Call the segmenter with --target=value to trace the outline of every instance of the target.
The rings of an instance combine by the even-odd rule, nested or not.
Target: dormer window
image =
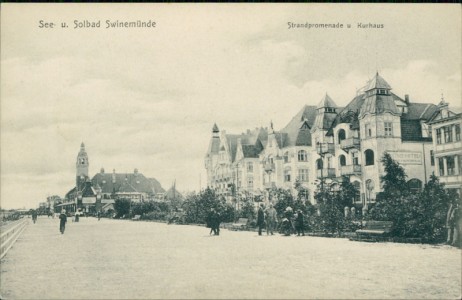
[[[327,107],[325,108],[325,112],[335,112],[335,108]]]

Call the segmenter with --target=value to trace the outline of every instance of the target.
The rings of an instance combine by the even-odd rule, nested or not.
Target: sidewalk
[[[339,239],[312,237],[259,236],[254,232],[237,232],[222,230],[220,236],[210,236],[208,228],[196,226],[169,225],[155,222],[139,222],[90,218],[81,218],[79,223],[68,222],[64,236],[59,233],[59,219],[40,217],[35,225],[30,223],[16,243],[1,262],[1,299],[92,299],[241,298],[266,298],[270,299],[293,298],[365,298],[369,299],[400,298],[416,299],[427,298],[458,298],[461,293],[461,250],[446,246],[440,246],[382,243],[362,243]]]

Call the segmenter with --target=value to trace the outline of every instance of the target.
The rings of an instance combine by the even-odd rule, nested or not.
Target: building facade
[[[435,116],[430,123],[433,139],[432,160],[431,162],[434,167],[434,173],[439,177],[440,181],[445,184],[446,188],[455,189],[461,195],[462,173],[462,144],[461,137],[462,115],[460,108],[449,108],[447,104],[442,100],[439,105],[440,110]]]
[[[261,196],[268,201],[272,190],[276,188],[290,189],[295,195],[294,185],[297,180],[306,191],[306,199],[315,204],[314,196],[321,181],[334,188],[341,183],[345,176],[358,190],[351,204],[358,207],[366,208],[375,201],[377,193],[381,191],[380,176],[385,172],[380,159],[388,152],[406,171],[411,189],[420,190],[437,167],[434,162],[437,156],[443,167],[438,168],[448,176],[442,179],[449,186],[460,184],[461,180],[460,164],[460,114],[446,113],[446,120],[440,120],[445,107],[432,104],[414,102],[407,94],[402,98],[392,92],[392,87],[377,73],[357,94],[345,107],[338,107],[333,99],[326,94],[316,106],[305,106],[281,131],[274,131],[272,124],[269,128],[262,128],[237,135],[231,135],[219,130],[216,123],[212,130],[212,137],[205,158],[208,186],[233,201],[244,193],[250,193]],[[452,134],[451,144],[439,145],[431,138],[438,133],[438,128],[445,128],[450,125]]]

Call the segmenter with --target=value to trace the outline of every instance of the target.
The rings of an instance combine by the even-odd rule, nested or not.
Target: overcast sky
[[[176,178],[177,188],[183,192],[197,190],[206,183],[204,159],[214,122],[229,133],[240,133],[249,128],[268,125],[272,119],[276,129],[283,128],[304,105],[316,105],[326,93],[340,106],[346,105],[377,70],[399,96],[410,95],[411,101],[437,104],[441,99],[441,93],[450,105],[461,106],[461,11],[459,5],[386,5],[334,5],[296,4],[251,5],[211,4],[207,5],[173,4],[144,5],[2,4],[1,19],[1,208],[35,207],[49,195],[63,195],[75,185],[75,164],[81,141],[85,143],[90,163],[90,177],[103,168],[108,172],[132,173],[135,167],[147,177],[155,177],[167,190]],[[288,23],[339,23],[352,25],[351,29],[288,29]],[[106,21],[156,21],[156,28],[122,28],[106,29]],[[74,20],[100,21],[101,28],[74,29]],[[358,28],[358,23],[384,24],[384,29]],[[55,28],[39,28],[39,20],[56,23]],[[61,22],[66,22],[69,28],[61,28]]]

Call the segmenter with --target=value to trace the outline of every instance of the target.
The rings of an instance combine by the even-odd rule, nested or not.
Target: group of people
[[[256,224],[258,227],[258,234],[262,236],[262,231],[265,226],[267,235],[273,235],[277,225],[277,211],[270,202],[268,209],[264,209],[263,203],[261,203],[257,212],[257,220]],[[284,218],[281,223],[287,225],[286,234],[289,235],[295,232],[298,236],[303,235],[304,237],[304,216],[302,210],[297,210],[294,215],[293,209],[289,205],[286,209],[284,213]]]
[[[207,217],[206,222],[207,227],[210,228],[210,232],[209,235],[212,235],[212,233],[215,235],[219,235],[220,231],[221,216],[217,210],[213,208],[212,207]]]

